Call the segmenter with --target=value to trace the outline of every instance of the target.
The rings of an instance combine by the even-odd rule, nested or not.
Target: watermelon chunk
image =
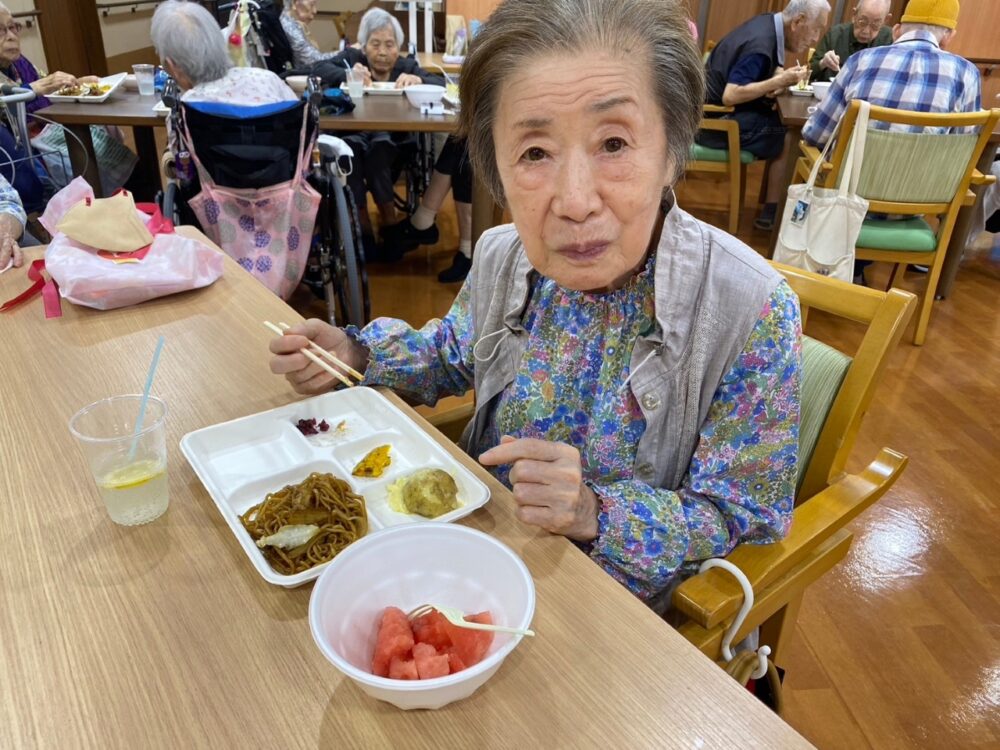
[[[405,660],[411,658],[414,644],[414,635],[406,616],[401,610],[395,607],[388,607],[384,612],[378,630],[372,665],[372,674],[389,678],[392,664],[395,660]],[[414,676],[410,679],[416,679],[416,668],[414,664],[413,669]]]
[[[456,654],[461,661],[467,667],[471,667],[483,659],[493,641],[494,633],[487,631],[473,630],[459,627],[447,622],[448,630],[452,645],[450,651]],[[484,624],[494,624],[490,612],[482,612],[476,614],[465,616],[466,621]]]
[[[450,629],[454,627],[437,610],[433,610],[428,613],[416,618],[412,624],[415,641],[433,646],[439,652],[444,651],[451,647]]]
[[[466,666],[459,656],[452,651],[447,654],[449,663],[450,674],[454,674],[463,670],[467,667]]]
[[[414,659],[403,659],[394,656],[391,660],[387,676],[392,679],[407,680],[415,680],[419,679],[416,663]]]
[[[429,679],[449,675],[449,658],[447,654],[439,654],[433,646],[425,643],[416,643],[413,648],[414,659],[419,679]]]

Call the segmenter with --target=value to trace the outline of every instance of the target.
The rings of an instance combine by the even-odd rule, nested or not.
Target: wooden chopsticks
[[[300,350],[303,355],[342,382],[345,386],[350,387],[355,385],[344,373],[354,377],[359,383],[364,379],[364,375],[348,365],[331,353],[319,346],[315,342],[309,341],[309,349],[304,348]],[[263,325],[280,337],[291,327],[283,322],[276,325],[269,321],[263,321]],[[345,372],[343,373],[335,369],[325,362],[321,357],[326,359]]]

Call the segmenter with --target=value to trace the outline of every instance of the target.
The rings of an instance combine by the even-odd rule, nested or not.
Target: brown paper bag
[[[138,215],[132,195],[126,191],[122,191],[111,197],[104,199],[84,199],[69,209],[58,224],[57,229],[72,240],[95,249],[121,253],[133,252],[152,243],[153,237]]]

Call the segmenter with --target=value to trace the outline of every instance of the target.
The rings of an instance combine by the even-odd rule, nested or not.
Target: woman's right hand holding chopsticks
[[[294,325],[287,329],[282,336],[272,337],[268,348],[273,355],[270,361],[270,368],[273,373],[284,375],[296,392],[308,395],[324,392],[337,384],[337,379],[325,369],[302,353],[308,350],[311,342],[329,352],[360,373],[364,373],[368,363],[368,350],[346,335],[342,329],[334,327],[319,319],[314,318]]]

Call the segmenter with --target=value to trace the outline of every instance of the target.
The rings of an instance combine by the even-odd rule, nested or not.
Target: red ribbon
[[[7,312],[28,301],[41,292],[43,300],[43,304],[46,318],[57,318],[62,316],[60,299],[56,283],[51,279],[46,279],[42,274],[45,268],[45,263],[43,259],[32,261],[28,269],[28,277],[33,283],[31,287],[21,294],[0,306],[0,312]]]

